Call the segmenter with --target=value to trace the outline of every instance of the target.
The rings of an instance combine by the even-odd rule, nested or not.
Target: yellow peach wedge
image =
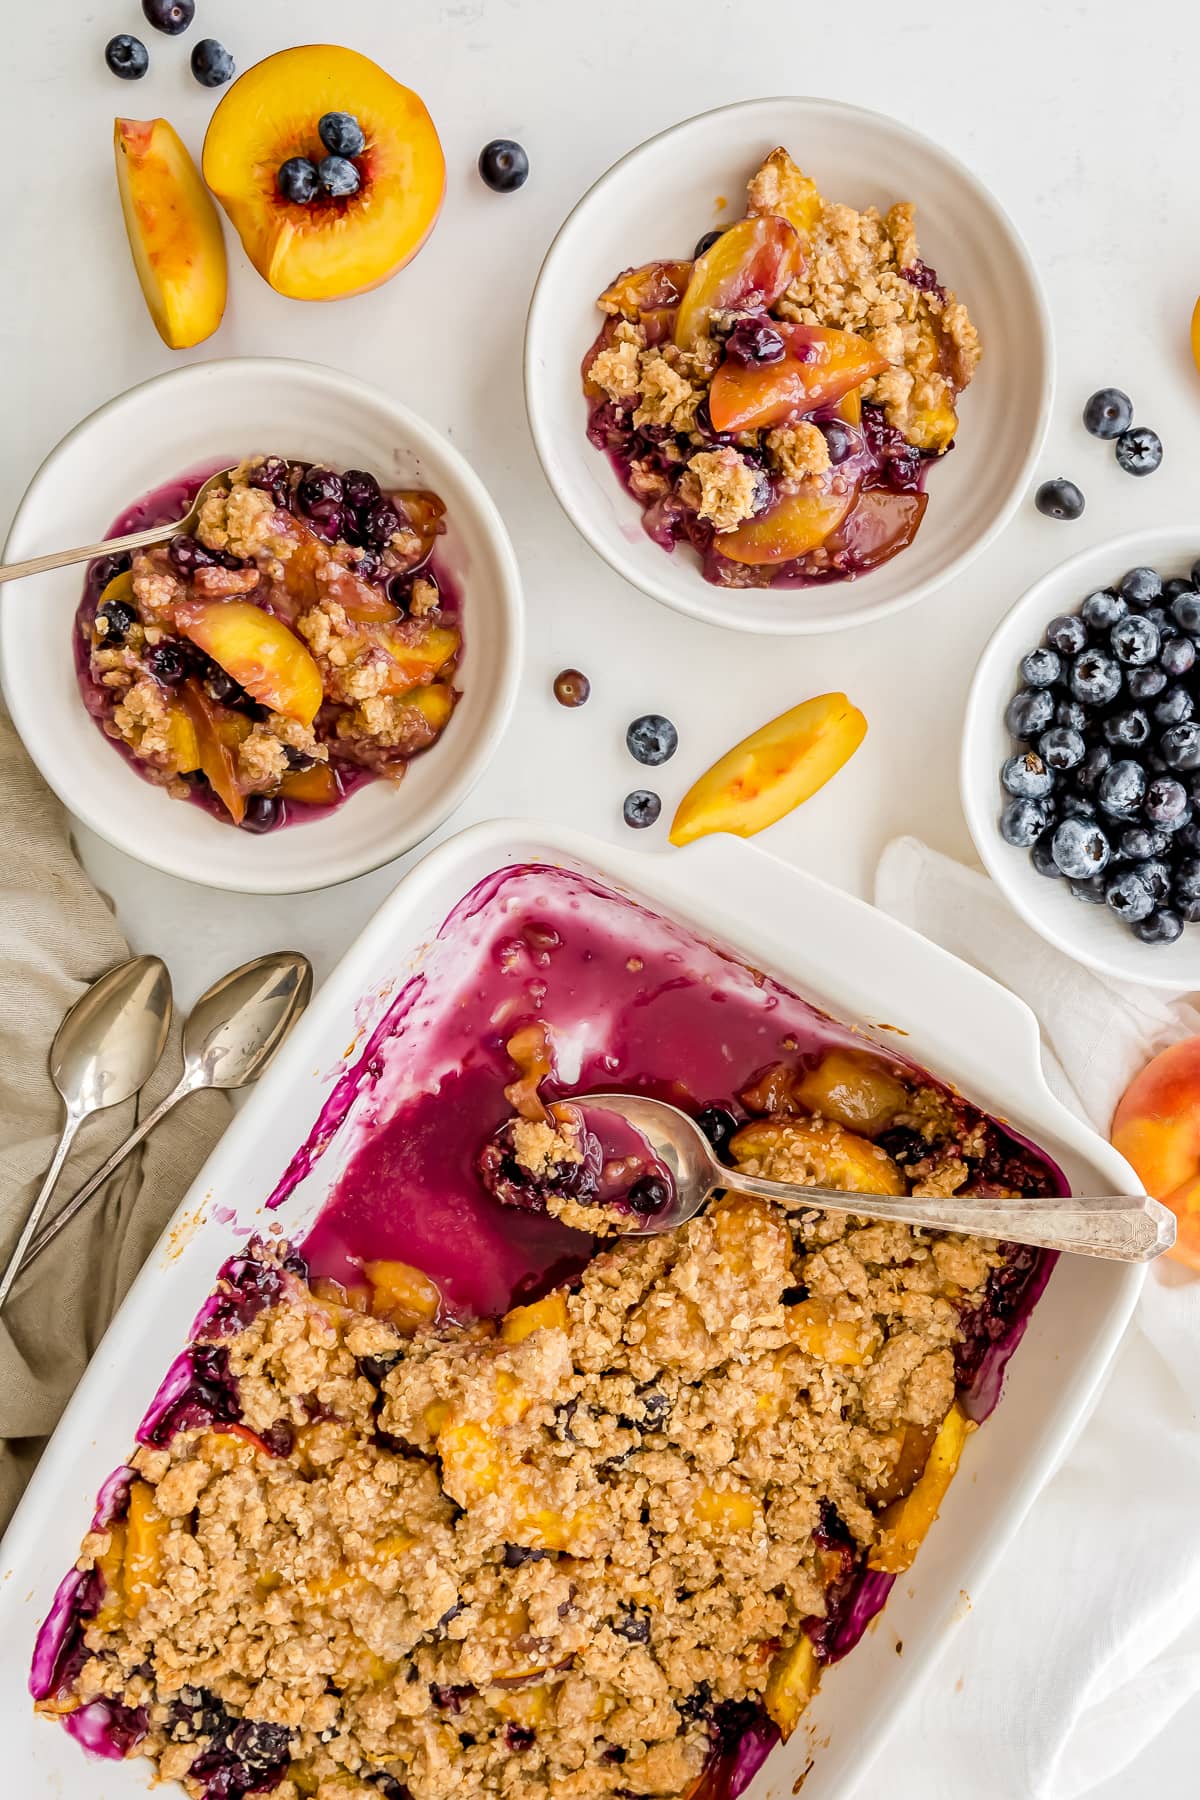
[[[879,1536],[868,1555],[868,1568],[897,1575],[909,1568],[938,1513],[957,1468],[967,1437],[975,1428],[956,1400],[939,1427],[923,1471],[908,1494],[888,1507],[881,1516]]]
[[[304,725],[310,725],[323,701],[323,686],[319,668],[302,640],[279,619],[247,601],[187,602],[176,608],[175,621],[179,629],[260,703]]]
[[[363,1263],[363,1272],[371,1286],[371,1310],[375,1316],[386,1319],[402,1331],[413,1331],[421,1324],[434,1322],[441,1304],[441,1294],[435,1282],[420,1270],[402,1261],[394,1260],[374,1260]]]
[[[764,1708],[785,1741],[790,1737],[819,1683],[820,1669],[812,1640],[803,1633],[793,1645],[780,1651],[773,1661],[763,1697]]]
[[[908,1102],[908,1091],[877,1057],[845,1050],[831,1050],[813,1067],[805,1071],[794,1084],[794,1096],[804,1109],[852,1130],[872,1137],[883,1129]]]
[[[215,332],[223,317],[227,288],[227,261],[219,217],[195,164],[174,128],[163,118],[146,121],[119,118],[115,121],[114,142],[118,187],[132,256],[148,309],[161,338],[171,349],[182,349],[199,343]]]
[[[747,838],[779,820],[823,786],[854,754],[867,732],[866,719],[841,692],[817,696],[796,706],[745,738],[702,775],[680,802],[670,831],[671,842],[680,847],[719,830]]]
[[[769,155],[749,183],[747,211],[751,216],[774,215],[785,219],[806,244],[820,219],[824,203],[814,181],[803,173],[783,147],[777,147]]]
[[[500,1333],[501,1340],[510,1344],[520,1343],[537,1331],[548,1329],[567,1331],[568,1317],[565,1295],[556,1291],[535,1302],[512,1309],[502,1318]]]

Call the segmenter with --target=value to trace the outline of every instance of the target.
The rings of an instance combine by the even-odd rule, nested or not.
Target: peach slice
[[[938,1430],[923,1471],[907,1495],[887,1508],[881,1517],[879,1537],[868,1555],[868,1568],[898,1575],[909,1568],[938,1513],[957,1468],[967,1437],[976,1427],[955,1400]]]
[[[798,559],[819,548],[845,520],[856,500],[857,480],[844,468],[805,478],[796,488],[783,491],[767,509],[730,531],[716,534],[712,548],[728,559],[749,566],[773,565]]]
[[[872,489],[859,494],[856,503],[819,547],[819,559],[836,566],[840,559],[849,558],[857,573],[880,566],[913,541],[929,501],[926,492],[895,492],[884,489]]]
[[[855,333],[802,324],[790,325],[776,323],[775,328],[784,339],[788,354],[775,363],[744,366],[727,359],[719,366],[710,386],[709,405],[714,429],[721,432],[750,431],[783,424],[838,400],[890,366],[871,344]]]
[[[710,317],[714,310],[767,309],[802,271],[804,260],[800,241],[792,226],[777,216],[743,219],[727,229],[705,254],[696,260],[676,318],[675,339],[677,346],[689,350],[708,333]]]
[[[260,703],[307,726],[311,724],[323,701],[323,686],[320,670],[304,642],[279,619],[248,601],[184,602],[175,609],[174,619],[178,629],[209,656]]]
[[[769,1118],[753,1120],[740,1128],[730,1141],[730,1152],[737,1167],[792,1180],[798,1167],[817,1184],[847,1192],[878,1193],[900,1196],[907,1192],[904,1181],[893,1159],[868,1139],[843,1128],[814,1121]]]
[[[198,738],[192,718],[185,704],[178,702],[170,705],[167,730],[169,746],[169,759],[174,772],[180,775],[200,769],[200,755]]]
[[[801,1715],[819,1685],[820,1667],[812,1640],[803,1633],[793,1645],[779,1652],[772,1664],[763,1698],[764,1709],[777,1726],[784,1741],[792,1735]]]
[[[441,1303],[441,1294],[435,1282],[420,1270],[402,1261],[392,1260],[364,1261],[363,1272],[371,1285],[371,1310],[375,1316],[387,1319],[402,1331],[414,1331],[421,1323],[429,1323],[436,1319]]]
[[[282,798],[311,806],[327,806],[336,804],[343,794],[336,772],[329,763],[315,762],[309,768],[289,771],[281,780],[279,791]]]
[[[215,332],[223,317],[227,288],[227,261],[219,217],[192,159],[175,130],[164,118],[145,121],[117,118],[113,131],[118,186],[129,244],[142,291],[157,331],[168,346],[177,350],[198,344]]]
[[[717,830],[748,838],[778,820],[817,791],[850,759],[865,737],[868,722],[841,692],[813,697],[764,725],[720,758],[691,788],[680,803],[671,828],[671,843],[681,846]]]
[[[203,147],[203,175],[235,227],[254,266],[278,293],[304,300],[328,300],[364,291],[389,279],[419,251],[438,216],[445,188],[445,160],[433,121],[420,97],[362,54],[332,45],[307,45],[278,52],[250,68],[233,83],[214,112]],[[331,110],[352,112],[366,135],[366,148],[355,160],[362,185],[346,200],[322,196],[305,206],[286,201],[279,192],[277,176],[282,163],[295,155],[318,159],[324,155],[317,132],[318,120]]]
[[[850,1130],[872,1137],[886,1126],[909,1102],[908,1090],[879,1060],[871,1056],[844,1050],[834,1050],[827,1053],[816,1066],[805,1071],[794,1084],[794,1095],[803,1108]]]
[[[457,653],[461,642],[460,634],[452,627],[426,626],[414,631],[410,625],[407,636],[398,632],[385,634],[382,640],[383,646],[394,665],[394,670],[380,691],[390,695],[402,695],[422,683],[429,683]]]
[[[190,677],[180,689],[182,702],[190,716],[197,742],[198,763],[210,786],[225,807],[235,824],[240,824],[245,814],[245,800],[237,781],[235,753],[223,736],[221,714],[209,699],[198,681]]]
[[[169,1530],[169,1522],[159,1511],[155,1503],[155,1490],[143,1480],[135,1480],[130,1487],[126,1524],[124,1578],[126,1615],[131,1618],[137,1614],[161,1578],[163,1542]]]
[[[132,569],[127,569],[114,576],[105,586],[97,603],[97,611],[113,602],[134,603]]]
[[[598,297],[597,303],[603,311],[636,321],[643,312],[677,306],[684,294],[691,276],[693,265],[690,261],[673,262],[659,261],[626,270]]]
[[[1117,1106],[1110,1133],[1113,1146],[1128,1159],[1147,1191],[1173,1210],[1177,1218],[1177,1241],[1168,1255],[1200,1272],[1200,1036],[1177,1042],[1154,1057],[1133,1080]]]
[[[536,1331],[550,1329],[566,1331],[568,1327],[568,1314],[565,1296],[561,1292],[555,1291],[534,1302],[511,1309],[501,1320],[500,1336],[503,1342],[514,1344],[522,1342]]]
[[[785,148],[777,147],[768,156],[748,184],[747,212],[752,216],[773,215],[786,219],[806,243],[820,219],[824,202],[814,182],[802,173]]]

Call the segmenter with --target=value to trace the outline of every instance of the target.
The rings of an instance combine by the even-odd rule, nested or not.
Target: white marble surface
[[[116,201],[109,140],[113,113],[169,116],[197,153],[214,97],[191,81],[186,52],[197,35],[220,36],[242,67],[285,45],[336,37],[377,58],[427,98],[447,150],[448,192],[438,229],[416,263],[384,289],[332,306],[302,306],[271,293],[228,232],[232,291],[222,330],[190,357],[280,353],[334,363],[390,389],[447,432],[481,472],[507,519],[524,572],[530,621],[528,665],[517,714],[495,766],[447,829],[502,812],[568,821],[603,836],[622,836],[621,796],[642,782],[622,743],[625,723],[642,710],[664,710],[680,725],[681,752],[660,775],[665,817],[644,845],[661,853],[674,800],[715,751],[807,694],[844,686],[871,720],[867,744],[837,781],[767,836],[771,849],[864,893],[883,842],[904,830],[963,857],[970,849],[955,790],[962,697],[981,644],[1013,597],[1051,563],[1121,530],[1188,520],[1195,503],[1200,381],[1188,355],[1187,324],[1197,291],[1195,91],[1200,15],[1170,0],[1143,0],[1135,14],[1115,0],[946,6],[861,0],[852,10],[700,0],[657,10],[628,0],[462,0],[452,5],[374,0],[198,0],[198,24],[180,41],[144,29],[134,0],[4,5],[6,200],[0,347],[5,373],[0,522],[7,522],[33,469],[61,435],[94,405],[180,359],[159,343],[138,295]],[[1071,526],[1042,520],[1030,504],[968,575],[912,612],[857,634],[765,643],[688,622],[627,589],[577,538],[545,487],[525,426],[519,365],[525,306],[543,249],[573,201],[621,152],[675,120],[728,100],[781,91],[832,95],[891,112],[939,138],[988,181],[1026,235],[1047,286],[1058,334],[1059,397],[1041,474],[1071,474],[1088,496],[1086,516]],[[183,1001],[241,958],[284,942],[307,951],[323,974],[404,868],[402,862],[346,887],[280,901],[208,892],[148,871],[81,832],[80,851],[136,944],[167,956]],[[1085,395],[1108,382],[1125,387],[1167,446],[1163,468],[1147,481],[1130,480],[1077,422]],[[1102,1790],[1104,1800],[1181,1800],[1192,1793],[1200,1718],[1193,1707],[1143,1759]],[[516,196],[492,196],[474,174],[477,150],[492,135],[515,135],[529,148],[533,175]],[[149,41],[153,69],[141,84],[119,84],[103,69],[102,44],[116,30],[136,30]],[[552,703],[549,680],[567,663],[591,675],[591,704],[571,714]],[[927,1762],[931,1800],[955,1800],[938,1785],[937,1745],[903,1744],[903,1756]],[[969,1624],[942,1669],[970,1653]]]

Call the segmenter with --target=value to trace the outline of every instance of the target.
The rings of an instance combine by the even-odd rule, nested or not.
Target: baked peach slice
[[[323,686],[320,671],[308,648],[280,619],[247,601],[187,602],[175,608],[174,620],[178,629],[263,705],[306,726],[311,724],[323,702]]]
[[[416,255],[435,223],[445,190],[445,162],[437,132],[422,99],[365,56],[334,45],[308,45],[278,52],[250,68],[233,83],[212,115],[203,150],[203,176],[228,215],[257,271],[281,294],[302,300],[330,300],[364,291],[386,281]],[[324,155],[316,125],[328,112],[349,112],[359,121],[367,141],[355,163],[361,185],[346,199],[322,194],[305,206],[283,198],[277,176],[283,162],[297,156],[319,161]]]
[[[804,1710],[817,1688],[820,1676],[820,1667],[812,1640],[803,1633],[793,1645],[779,1652],[772,1664],[763,1698],[764,1709],[778,1728],[784,1742],[792,1735]]]
[[[720,432],[750,431],[784,424],[824,406],[832,404],[890,366],[873,345],[856,333],[804,324],[789,325],[776,322],[774,328],[783,339],[787,354],[774,364],[744,365],[726,359],[715,373],[708,395],[713,428]]]
[[[854,505],[819,547],[818,561],[837,567],[843,559],[850,558],[856,571],[860,573],[880,566],[912,542],[922,521],[929,498],[925,492],[894,492],[888,489],[871,489],[859,494]]]
[[[842,693],[830,693],[805,701],[757,730],[724,755],[691,788],[680,803],[670,833],[671,842],[679,847],[717,830],[748,838],[778,820],[821,788],[857,750],[867,732],[866,718]]]
[[[694,265],[689,261],[657,261],[624,271],[598,298],[597,303],[604,312],[636,321],[646,311],[676,307],[684,296]]]
[[[238,784],[236,754],[223,729],[222,711],[211,702],[200,683],[190,677],[180,688],[181,701],[189,716],[193,727],[198,765],[235,824],[240,824],[245,815],[245,797]]]
[[[680,348],[691,349],[707,334],[713,311],[768,309],[803,270],[804,258],[798,234],[786,220],[773,216],[743,219],[732,226],[693,264],[690,279],[680,302],[675,325],[675,342]]]
[[[911,1566],[922,1543],[936,1518],[957,1468],[968,1436],[976,1427],[955,1400],[937,1431],[923,1471],[906,1496],[893,1502],[881,1515],[879,1535],[868,1555],[868,1568],[885,1573],[900,1574]]]
[[[777,565],[803,557],[823,545],[846,519],[857,499],[857,483],[845,465],[820,476],[808,476],[794,488],[783,490],[768,508],[730,531],[716,535],[712,548],[728,559],[749,566]]]
[[[279,790],[281,798],[311,806],[327,806],[336,804],[342,797],[342,789],[335,769],[327,762],[314,762],[309,768],[290,770],[282,778]]]
[[[785,149],[777,146],[768,156],[748,184],[747,213],[752,216],[775,215],[783,218],[791,224],[803,242],[807,242],[820,219],[824,203],[815,182],[803,173]]]
[[[180,349],[197,344],[215,332],[223,316],[227,290],[227,261],[219,215],[192,159],[173,127],[163,118],[146,121],[118,118],[114,126],[114,146],[118,187],[130,247],[141,288],[156,329],[169,348]]]

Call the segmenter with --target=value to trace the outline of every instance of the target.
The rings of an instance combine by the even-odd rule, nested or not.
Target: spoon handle
[[[42,1186],[30,1209],[20,1235],[0,1278],[0,1310],[2,1310],[13,1283],[20,1269],[23,1258],[55,1186],[72,1142],[84,1115],[74,1112],[68,1112],[53,1159]]]
[[[725,1172],[730,1188],[795,1210],[812,1208],[968,1235],[1127,1262],[1147,1261],[1171,1247],[1175,1239],[1175,1215],[1167,1208],[1149,1196],[1103,1196],[1026,1198],[946,1197],[933,1199],[850,1193],[840,1190],[795,1185]]]
[[[92,1176],[62,1207],[33,1238],[21,1267],[28,1267],[48,1246],[62,1229],[82,1208],[125,1158],[136,1148],[178,1101],[194,1090],[196,1084],[185,1077],[134,1129]]]
[[[158,525],[136,532],[90,545],[57,552],[15,563],[0,566],[0,583],[108,555],[131,551],[157,543],[179,530],[181,521],[166,525]]]

